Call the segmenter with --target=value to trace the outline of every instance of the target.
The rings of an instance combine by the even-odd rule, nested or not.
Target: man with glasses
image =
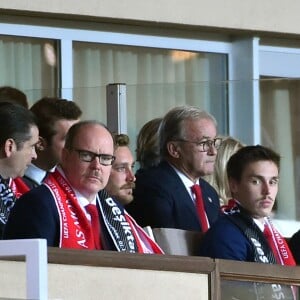
[[[134,201],[126,208],[133,215],[140,225],[164,228],[175,228],[187,230],[205,232],[219,216],[219,198],[214,188],[200,177],[213,173],[217,149],[223,140],[216,138],[217,132],[215,118],[206,112],[191,106],[176,107],[168,112],[163,119],[159,131],[159,136],[161,163],[155,167],[136,173],[136,188],[134,192]]]
[[[83,121],[73,125],[68,132],[62,154],[61,162],[54,172],[48,175],[43,184],[25,194],[18,200],[11,213],[7,224],[4,230],[4,239],[33,238],[46,238],[48,246],[57,246],[63,248],[90,249],[98,249],[145,253],[163,253],[160,249],[145,233],[125,211],[121,206],[108,196],[104,189],[108,181],[112,164],[115,159],[113,155],[114,149],[113,139],[111,134],[103,124],[95,121]]]

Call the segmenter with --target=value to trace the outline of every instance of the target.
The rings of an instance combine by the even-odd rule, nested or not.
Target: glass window
[[[74,75],[74,99],[81,107],[85,106],[86,117],[106,122],[106,103],[105,88],[108,83],[125,83],[127,87],[128,134],[131,138],[133,148],[138,130],[149,120],[163,115],[172,107],[186,104],[199,106],[213,114],[219,122],[219,131],[223,134],[227,133],[227,95],[225,82],[227,78],[227,55],[221,54],[196,52],[140,47],[91,43],[73,42]]]
[[[300,94],[300,81],[295,79],[268,79],[266,77],[260,82],[261,112],[261,129],[262,143],[276,150],[281,156],[280,185],[277,200],[276,218],[290,220],[300,219],[300,208],[295,199],[299,199],[300,191],[300,149],[299,136],[300,132],[299,128],[300,106],[299,100]]]
[[[275,222],[285,237],[289,237],[300,229],[300,209],[299,205],[300,187],[300,157],[299,128],[300,106],[299,100],[300,94],[299,68],[300,64],[300,45],[296,40],[278,39],[262,39],[259,54],[260,81],[261,139],[262,143],[275,149],[281,156],[280,184],[274,212]]]
[[[15,87],[25,92],[28,98],[29,104],[31,104],[37,100],[44,96],[53,96],[57,94],[58,82],[57,70],[58,68],[57,63],[56,42],[52,40],[44,39],[0,35],[0,68],[2,71],[0,74],[0,86],[7,85]]]

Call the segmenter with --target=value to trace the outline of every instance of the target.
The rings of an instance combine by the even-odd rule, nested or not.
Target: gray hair
[[[162,157],[168,156],[167,143],[171,141],[185,138],[184,133],[185,135],[184,128],[184,121],[188,120],[192,120],[207,119],[212,121],[217,128],[217,122],[215,118],[210,114],[208,112],[204,111],[197,107],[191,106],[180,106],[172,109],[165,115],[160,125],[159,130],[160,152]]]

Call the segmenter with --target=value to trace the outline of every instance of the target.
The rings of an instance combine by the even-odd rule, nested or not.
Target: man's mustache
[[[135,184],[133,181],[132,183],[128,183],[128,184],[122,186],[121,189],[134,189],[135,188]]]

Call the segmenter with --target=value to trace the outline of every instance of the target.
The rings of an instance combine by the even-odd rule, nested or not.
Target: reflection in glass
[[[30,106],[36,101],[45,96],[56,96],[59,94],[58,87],[58,77],[57,73],[58,67],[58,63],[56,49],[56,41],[45,39],[10,36],[0,36],[0,69],[6,71],[0,72],[0,86],[6,85],[15,87],[21,90],[27,95],[28,101]]]
[[[246,281],[245,282],[239,281],[221,280],[221,300],[257,300],[261,299],[268,300],[276,299],[295,300],[294,296],[297,293],[298,287],[292,287],[288,285],[267,283],[254,282],[250,282]]]
[[[138,131],[147,121],[163,115],[172,107],[187,104],[201,107],[214,115],[218,121],[220,130],[223,134],[227,133],[227,87],[224,83],[227,79],[227,56],[223,54],[206,53],[130,46],[74,42],[73,46],[74,68],[74,99],[81,107],[86,106],[86,117],[106,122],[106,106],[105,85],[112,83],[125,83],[127,87],[127,93],[128,133],[131,139],[131,148],[135,151],[135,141]]]

